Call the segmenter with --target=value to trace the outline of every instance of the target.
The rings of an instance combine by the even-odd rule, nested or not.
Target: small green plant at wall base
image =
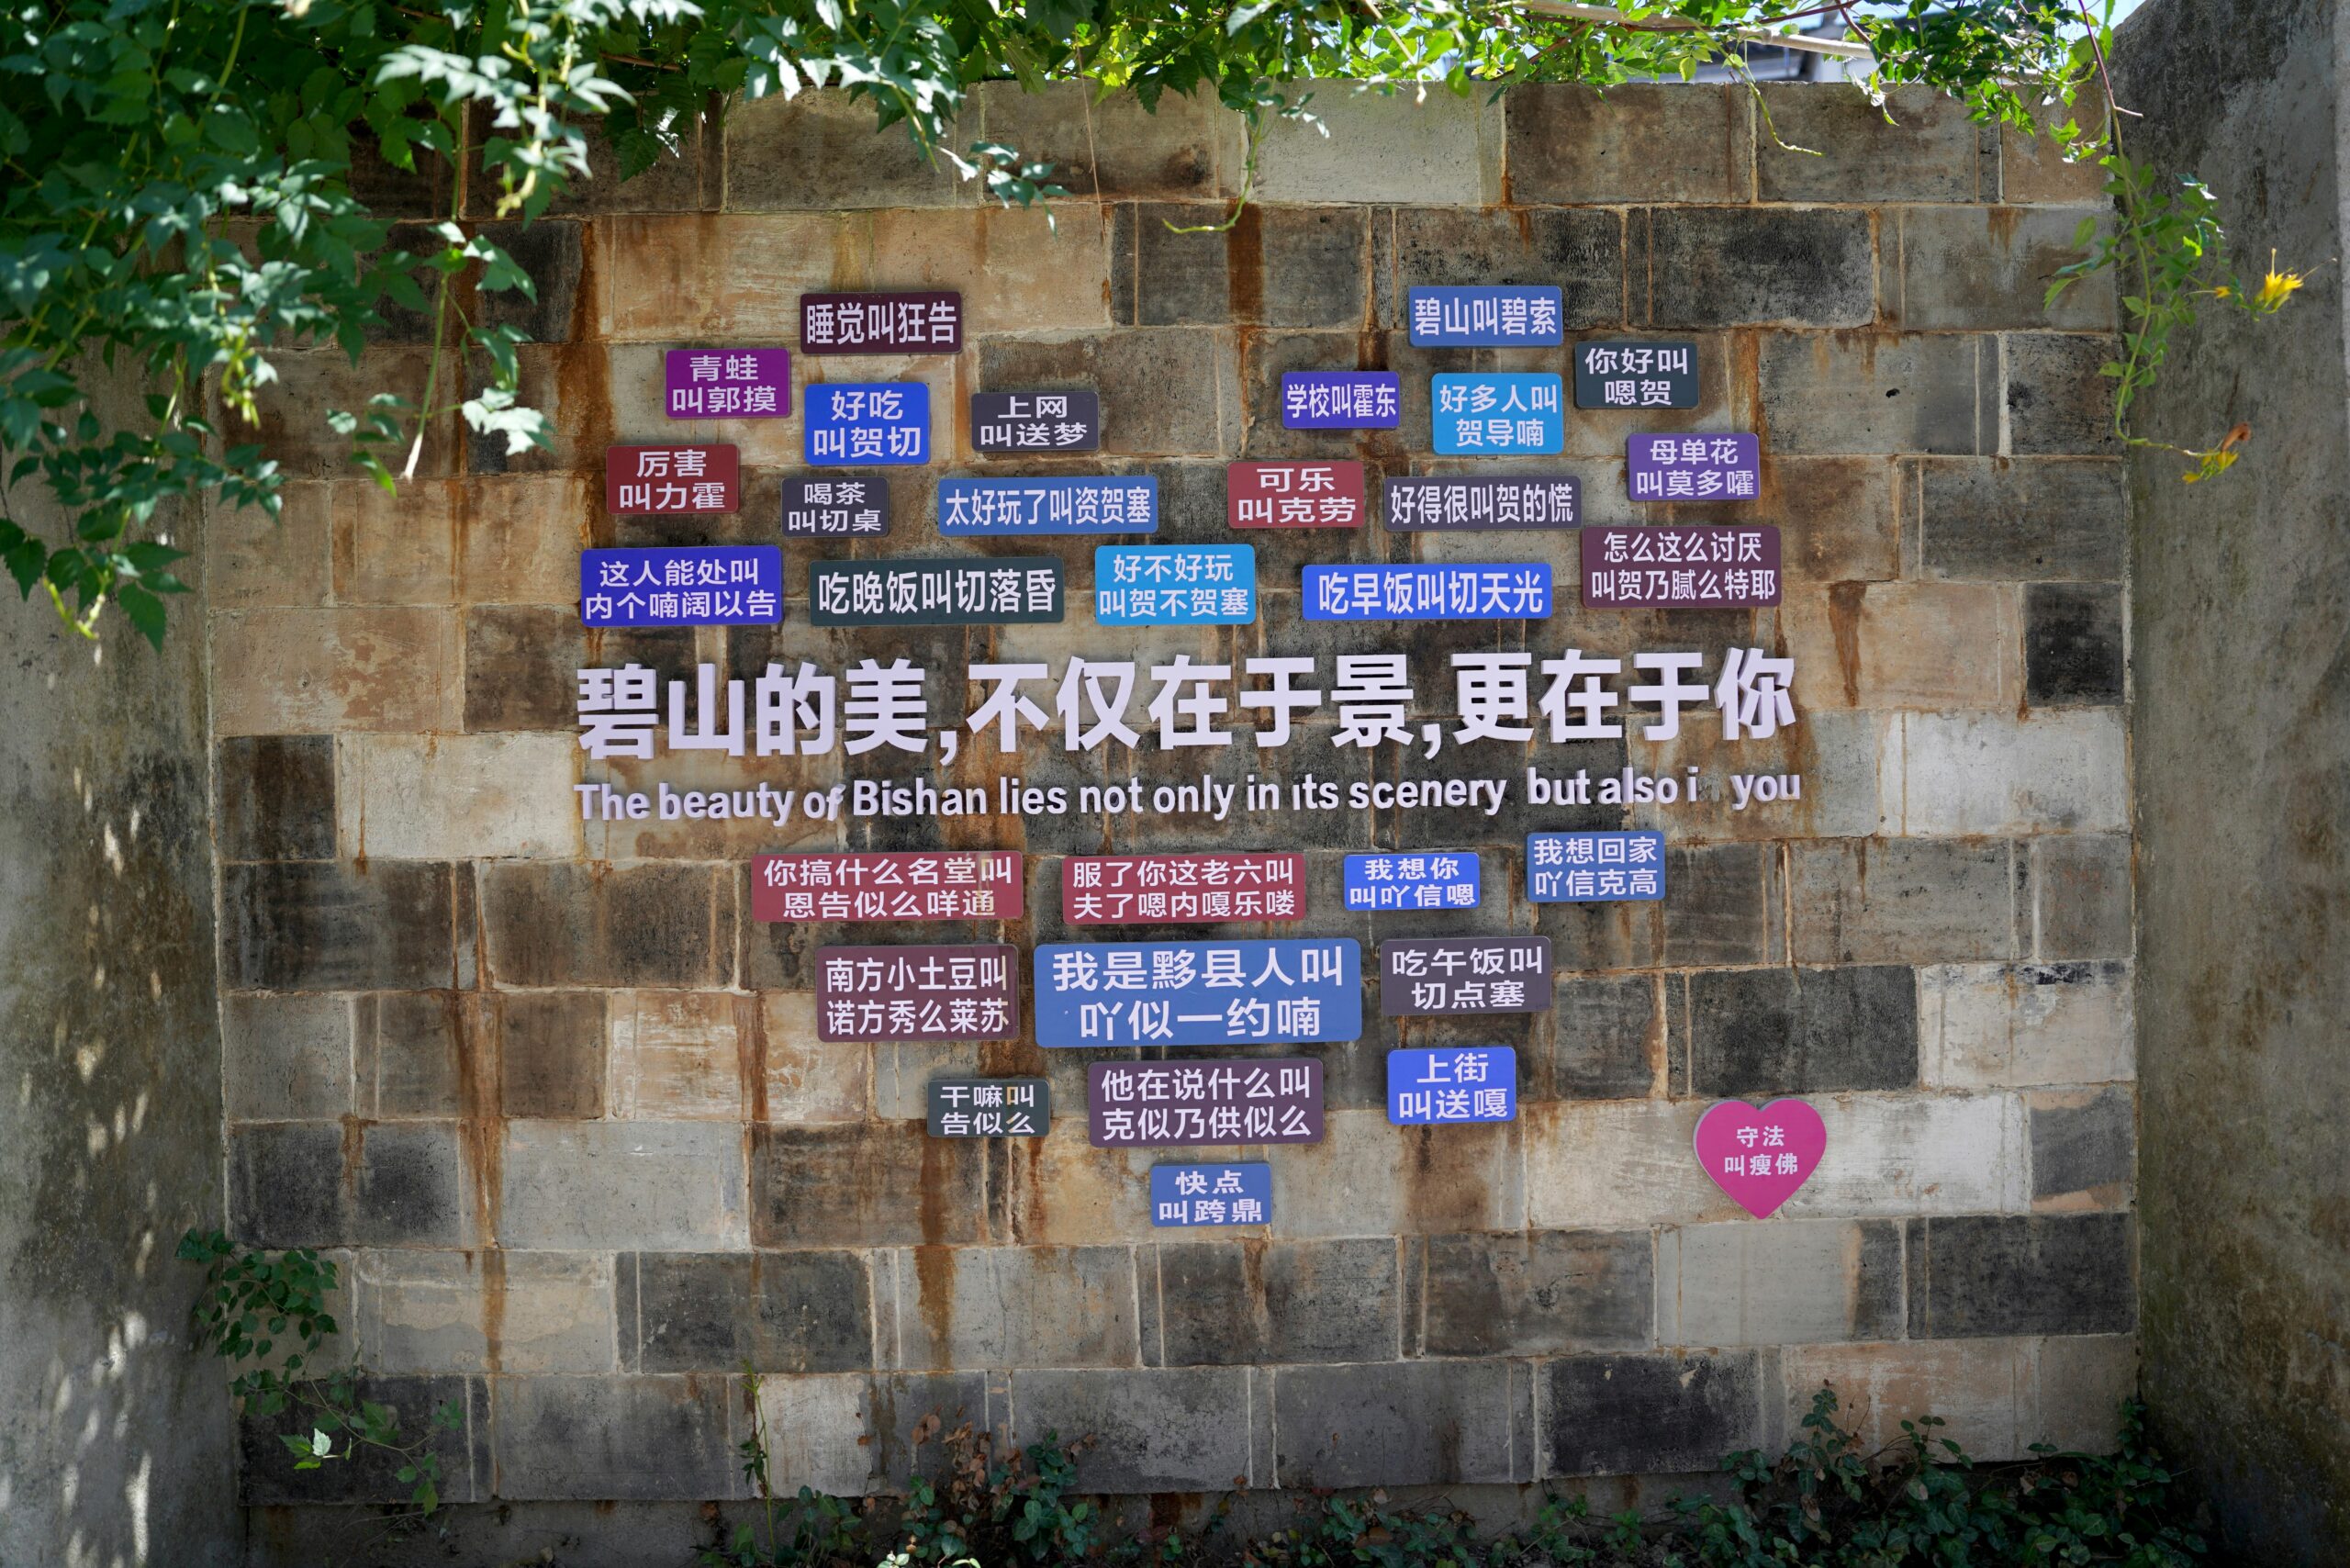
[[[395,1524],[428,1518],[439,1508],[440,1459],[431,1449],[431,1433],[463,1427],[463,1412],[453,1400],[435,1409],[424,1437],[408,1437],[390,1406],[364,1397],[363,1378],[355,1363],[322,1370],[311,1362],[339,1327],[325,1305],[337,1282],[336,1265],[307,1249],[275,1252],[238,1247],[220,1231],[190,1230],[180,1240],[176,1257],[205,1267],[205,1288],[192,1309],[193,1341],[238,1368],[230,1387],[248,1418],[286,1417],[291,1427],[279,1437],[295,1471],[316,1471],[370,1454],[390,1462],[394,1482],[408,1489],[408,1513],[392,1518]]]

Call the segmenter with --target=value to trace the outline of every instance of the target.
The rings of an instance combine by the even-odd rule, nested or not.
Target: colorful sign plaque
[[[1394,532],[1568,529],[1579,526],[1581,518],[1579,480],[1567,475],[1535,475],[1520,476],[1397,476],[1385,480],[1385,527]]]
[[[1546,618],[1551,610],[1551,567],[1546,563],[1425,563],[1395,566],[1307,566],[1302,568],[1301,615],[1306,621],[1398,621]]]
[[[740,509],[740,467],[738,448],[732,444],[706,445],[637,445],[607,447],[605,510],[618,515],[682,514],[717,514]]]
[[[1097,623],[1106,626],[1248,624],[1256,621],[1255,547],[1244,544],[1097,546],[1094,561],[1094,611]]]
[[[1044,1047],[1254,1045],[1351,1041],[1361,1035],[1359,944],[1351,937],[1160,943],[1041,944],[1034,952],[1037,1044]]]
[[[1236,462],[1227,465],[1228,525],[1235,528],[1358,528],[1367,522],[1368,510],[1364,466],[1360,460],[1321,462]]]
[[[1298,853],[1227,852],[1162,855],[1068,857],[1061,861],[1061,915],[1071,925],[1281,921],[1303,918],[1305,912],[1304,857]]]
[[[826,1043],[996,1040],[1017,1035],[1016,949],[1007,945],[914,945],[818,947],[815,959],[818,1038]]]
[[[1751,432],[1685,432],[1678,434],[1639,434],[1627,438],[1628,498],[1636,501],[1710,501],[1754,499],[1760,491],[1759,437]]]
[[[972,446],[981,453],[1035,454],[1093,452],[1101,447],[1102,420],[1099,394],[1091,390],[1027,392],[977,392],[970,396]]]
[[[890,493],[886,479],[878,476],[843,476],[835,478],[787,477],[781,481],[781,521],[783,535],[836,537],[878,536],[887,533],[890,518]]]
[[[1272,1211],[1270,1166],[1263,1161],[1234,1164],[1152,1166],[1150,1172],[1151,1225],[1170,1227],[1250,1226],[1269,1224]]]
[[[1658,900],[1663,898],[1665,875],[1663,834],[1659,831],[1537,833],[1527,839],[1528,897],[1533,902],[1581,902]]]
[[[933,1079],[926,1087],[928,1136],[942,1137],[1028,1137],[1046,1135],[1051,1124],[1050,1080],[1039,1077],[981,1079]]]
[[[1561,377],[1548,373],[1511,373],[1507,374],[1438,375],[1432,378],[1432,450],[1440,454],[1556,454],[1564,449]]]
[[[1323,1063],[1310,1058],[1205,1062],[1094,1062],[1088,1065],[1089,1140],[1099,1148],[1319,1142],[1323,1135]]]
[[[753,918],[760,922],[1019,920],[1024,916],[1024,885],[1022,854],[1003,851],[920,851],[912,852],[816,852],[755,856],[751,880]]]
[[[1047,557],[990,557],[983,559],[924,559],[874,561],[818,561],[811,564],[810,594],[811,623],[819,626],[1058,623],[1064,619],[1063,566],[1059,560]]]
[[[1281,414],[1284,428],[1295,430],[1394,429],[1400,425],[1400,376],[1394,372],[1285,372],[1281,384]]]
[[[780,348],[749,349],[669,349],[665,355],[666,411],[671,419],[742,418],[776,418],[791,413],[789,351]]]
[[[582,622],[588,627],[776,624],[782,620],[782,559],[778,545],[588,549],[580,556]]]
[[[1752,1216],[1764,1219],[1778,1210],[1813,1174],[1825,1153],[1826,1127],[1818,1112],[1805,1101],[1782,1098],[1758,1107],[1741,1100],[1717,1103],[1700,1117],[1693,1137],[1694,1152],[1707,1175]]]
[[[1780,532],[1776,526],[1742,524],[1720,526],[1593,527],[1580,536],[1583,604],[1589,608],[1759,608],[1778,605],[1782,589]]]
[[[1388,1113],[1391,1123],[1399,1126],[1510,1122],[1516,1117],[1515,1047],[1494,1046],[1392,1050],[1387,1055]]]
[[[1549,1010],[1553,997],[1551,946],[1549,937],[1473,937],[1393,938],[1380,943],[1380,1007],[1384,1016],[1536,1013]]]
[[[954,354],[962,347],[962,308],[959,293],[949,291],[802,294],[800,345],[804,353],[824,354]]]
[[[1413,852],[1395,854],[1348,854],[1343,858],[1344,901],[1348,910],[1382,912],[1476,908],[1480,898],[1480,862],[1476,852]]]
[[[1494,347],[1557,346],[1563,342],[1562,294],[1556,286],[1505,285],[1468,286],[1414,286],[1408,291],[1409,335],[1413,346],[1432,347],[1489,346]]]
[[[1158,528],[1158,480],[1154,476],[1089,476],[1011,478],[944,477],[938,485],[937,519],[940,534],[949,537],[1151,533]]]
[[[929,386],[920,382],[813,383],[805,387],[805,461],[813,467],[869,464],[907,465],[928,463],[930,426]]]
[[[1573,351],[1575,405],[1584,409],[1694,409],[1699,402],[1699,382],[1695,342],[1684,341],[1662,342],[1588,342],[1576,344]]]

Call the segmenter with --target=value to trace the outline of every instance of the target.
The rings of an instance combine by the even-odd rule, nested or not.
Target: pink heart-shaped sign
[[[1804,1101],[1780,1098],[1759,1108],[1744,1101],[1724,1101],[1710,1107],[1699,1120],[1692,1141],[1702,1169],[1735,1201],[1758,1219],[1774,1215],[1814,1173],[1825,1150],[1826,1127],[1818,1112]]]

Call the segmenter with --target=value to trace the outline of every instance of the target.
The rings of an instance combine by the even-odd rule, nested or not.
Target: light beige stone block
[[[459,725],[462,702],[457,617],[450,610],[399,607],[235,610],[211,617],[214,725],[217,735],[455,730]]]
[[[583,755],[572,736],[516,732],[481,734],[404,735],[347,734],[337,748],[339,846],[347,857],[396,859],[469,860],[577,856],[583,840],[576,785]]]

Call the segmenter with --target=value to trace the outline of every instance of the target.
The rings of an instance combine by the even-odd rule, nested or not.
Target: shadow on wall
[[[183,1228],[215,1222],[219,1205],[218,1071],[198,614],[187,611],[159,656],[119,622],[99,646],[81,643],[38,601],[0,604],[0,1562],[31,1568],[229,1563],[240,1555],[225,1382],[215,1361],[189,1354],[185,1323],[196,1274],[173,1259]]]

